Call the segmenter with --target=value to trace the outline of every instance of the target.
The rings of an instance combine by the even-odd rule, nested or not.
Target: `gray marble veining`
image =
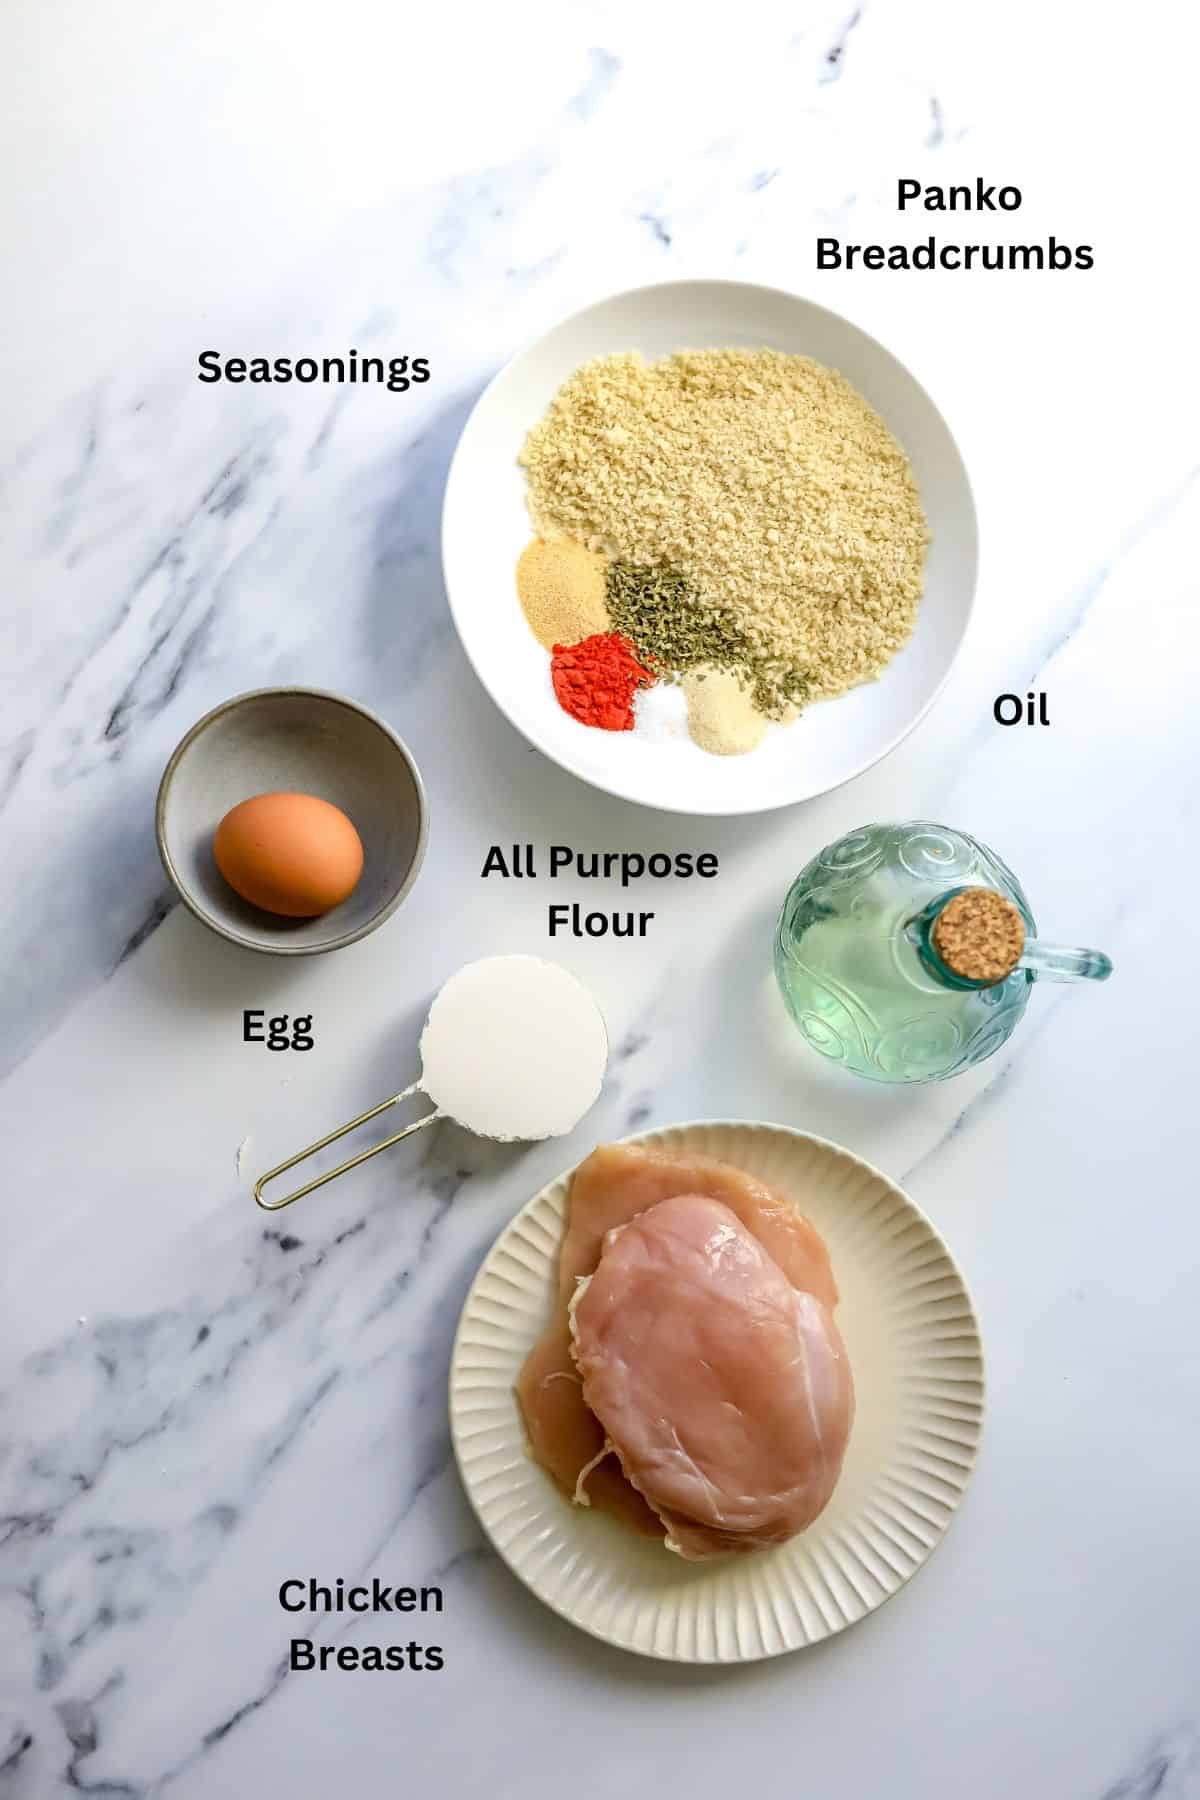
[[[1190,942],[1196,832],[1195,446],[1186,405],[1192,284],[1169,262],[1185,223],[1188,22],[1164,15],[1147,71],[1144,21],[1092,22],[1022,0],[984,25],[941,0],[781,10],[750,0],[711,29],[629,2],[406,16],[347,0],[336,27],[318,7],[95,9],[73,34],[32,0],[15,0],[0,27],[0,110],[21,175],[0,208],[10,252],[0,461],[4,637],[0,777],[5,1288],[0,1446],[0,1793],[24,1800],[74,1791],[139,1800],[419,1787],[430,1796],[761,1792],[994,1800],[1181,1800],[1199,1794],[1194,1289],[1200,1258],[1190,1159],[1192,1025],[1177,947]],[[534,1190],[595,1141],[650,1123],[724,1114],[813,1127],[899,1176],[947,1235],[977,1294],[989,1354],[990,1412],[982,1460],[955,1531],[905,1596],[835,1644],[732,1675],[644,1666],[576,1635],[520,1590],[482,1542],[453,1473],[445,1377],[460,1302],[494,1234]],[[457,645],[442,593],[438,541],[441,486],[461,425],[489,377],[516,346],[602,291],[690,273],[779,282],[846,311],[912,363],[959,434],[982,513],[984,560],[978,615],[954,681],[920,731],[870,775],[792,815],[719,823],[642,814],[576,784],[517,739],[481,692]],[[1103,994],[1041,993],[1005,1055],[945,1088],[904,1096],[847,1085],[794,1044],[768,991],[771,920],[795,869],[848,827],[888,814],[940,816],[989,838],[1019,869],[1047,934],[1102,942],[1118,968]],[[190,722],[230,692],[287,679],[346,689],[397,723],[429,783],[433,833],[423,877],[396,921],[321,966],[279,969],[208,937],[170,901],[153,849],[152,798],[164,759]],[[718,851],[711,892],[664,895],[647,941],[571,952],[604,1006],[617,1050],[598,1110],[566,1144],[503,1149],[444,1127],[270,1222],[249,1204],[253,1173],[412,1078],[421,1017],[442,978],[470,955],[546,947],[543,895],[479,880],[488,844],[519,839]],[[377,1616],[284,1614],[279,1582],[309,1576],[441,1584],[441,1674],[289,1673],[289,1637],[364,1644],[398,1636]],[[1024,233],[1095,240],[1096,269],[1072,277],[817,275],[816,235],[888,241],[934,231],[964,239]],[[333,355],[351,346],[431,357],[426,390],[199,385],[197,354]],[[1028,198],[1017,220],[897,216],[896,179],[969,180],[1017,180]],[[312,1011],[319,1045],[308,1059],[255,1055],[238,1032],[244,1005]],[[1051,695],[1051,731],[997,730],[992,697],[1033,684]]]

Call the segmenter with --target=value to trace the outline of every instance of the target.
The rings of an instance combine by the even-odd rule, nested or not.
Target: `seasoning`
[[[569,538],[535,539],[523,551],[516,568],[517,593],[527,622],[540,643],[551,651],[556,644],[573,644],[612,627],[605,598],[606,557]]]
[[[879,674],[912,633],[921,594],[928,531],[909,461],[881,418],[843,376],[810,359],[772,350],[720,349],[679,353],[648,365],[637,353],[604,357],[580,367],[561,388],[522,450],[533,525],[546,536],[565,534],[632,567],[672,571],[705,610],[751,641],[757,656],[784,681],[802,670],[809,697],[831,697]]]
[[[612,625],[632,639],[639,655],[652,662],[668,680],[702,667],[736,671],[746,679],[755,706],[767,717],[782,718],[800,707],[807,695],[807,682],[803,670],[764,653],[728,614],[704,602],[682,574],[668,567],[612,561],[606,570],[607,604]]]
[[[690,736],[699,747],[714,755],[743,754],[757,747],[765,735],[767,720],[755,704],[752,694],[736,673],[723,669],[700,669],[687,674],[683,683],[688,705],[688,726]]]
[[[638,661],[632,643],[620,633],[594,634],[574,646],[556,645],[553,650],[551,672],[555,694],[564,710],[583,724],[607,730],[626,731],[634,728],[633,698],[639,688],[651,685],[655,675]]]

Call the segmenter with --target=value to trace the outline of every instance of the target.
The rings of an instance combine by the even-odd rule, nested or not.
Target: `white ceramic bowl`
[[[711,815],[753,813],[812,798],[863,772],[893,748],[922,718],[946,681],[965,635],[976,581],[977,535],[973,500],[961,457],[943,417],[919,383],[883,346],[841,316],[784,291],[726,281],[689,281],[637,289],[608,298],[565,320],[509,363],[485,390],[467,422],[451,466],[443,511],[443,563],[451,610],[466,652],[484,686],[513,725],[538,749],[581,779],[623,798],[665,810]],[[880,680],[812,708],[791,728],[771,730],[761,748],[744,756],[715,758],[683,736],[665,742],[584,727],[561,710],[552,692],[548,656],[525,624],[515,590],[515,564],[531,534],[518,453],[559,386],[581,363],[601,355],[634,349],[653,359],[678,349],[725,346],[769,347],[810,356],[841,371],[880,413],[910,457],[933,535],[917,631]]]

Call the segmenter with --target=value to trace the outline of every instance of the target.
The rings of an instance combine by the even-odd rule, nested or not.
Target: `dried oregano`
[[[606,603],[613,628],[629,637],[643,660],[649,659],[663,680],[672,680],[702,666],[723,669],[738,673],[750,690],[755,706],[768,718],[778,718],[804,704],[809,689],[804,671],[762,651],[729,616],[701,601],[682,573],[664,566],[635,564],[618,560],[609,563],[606,575]]]

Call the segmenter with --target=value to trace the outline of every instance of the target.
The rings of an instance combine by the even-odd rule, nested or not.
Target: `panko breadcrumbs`
[[[781,671],[800,670],[811,698],[831,697],[878,675],[914,630],[929,534],[908,458],[882,420],[842,375],[808,358],[771,349],[683,351],[649,364],[634,352],[607,356],[583,365],[563,385],[522,450],[533,528],[546,539],[566,535],[616,560],[677,570],[705,604],[728,613],[733,624]]]

